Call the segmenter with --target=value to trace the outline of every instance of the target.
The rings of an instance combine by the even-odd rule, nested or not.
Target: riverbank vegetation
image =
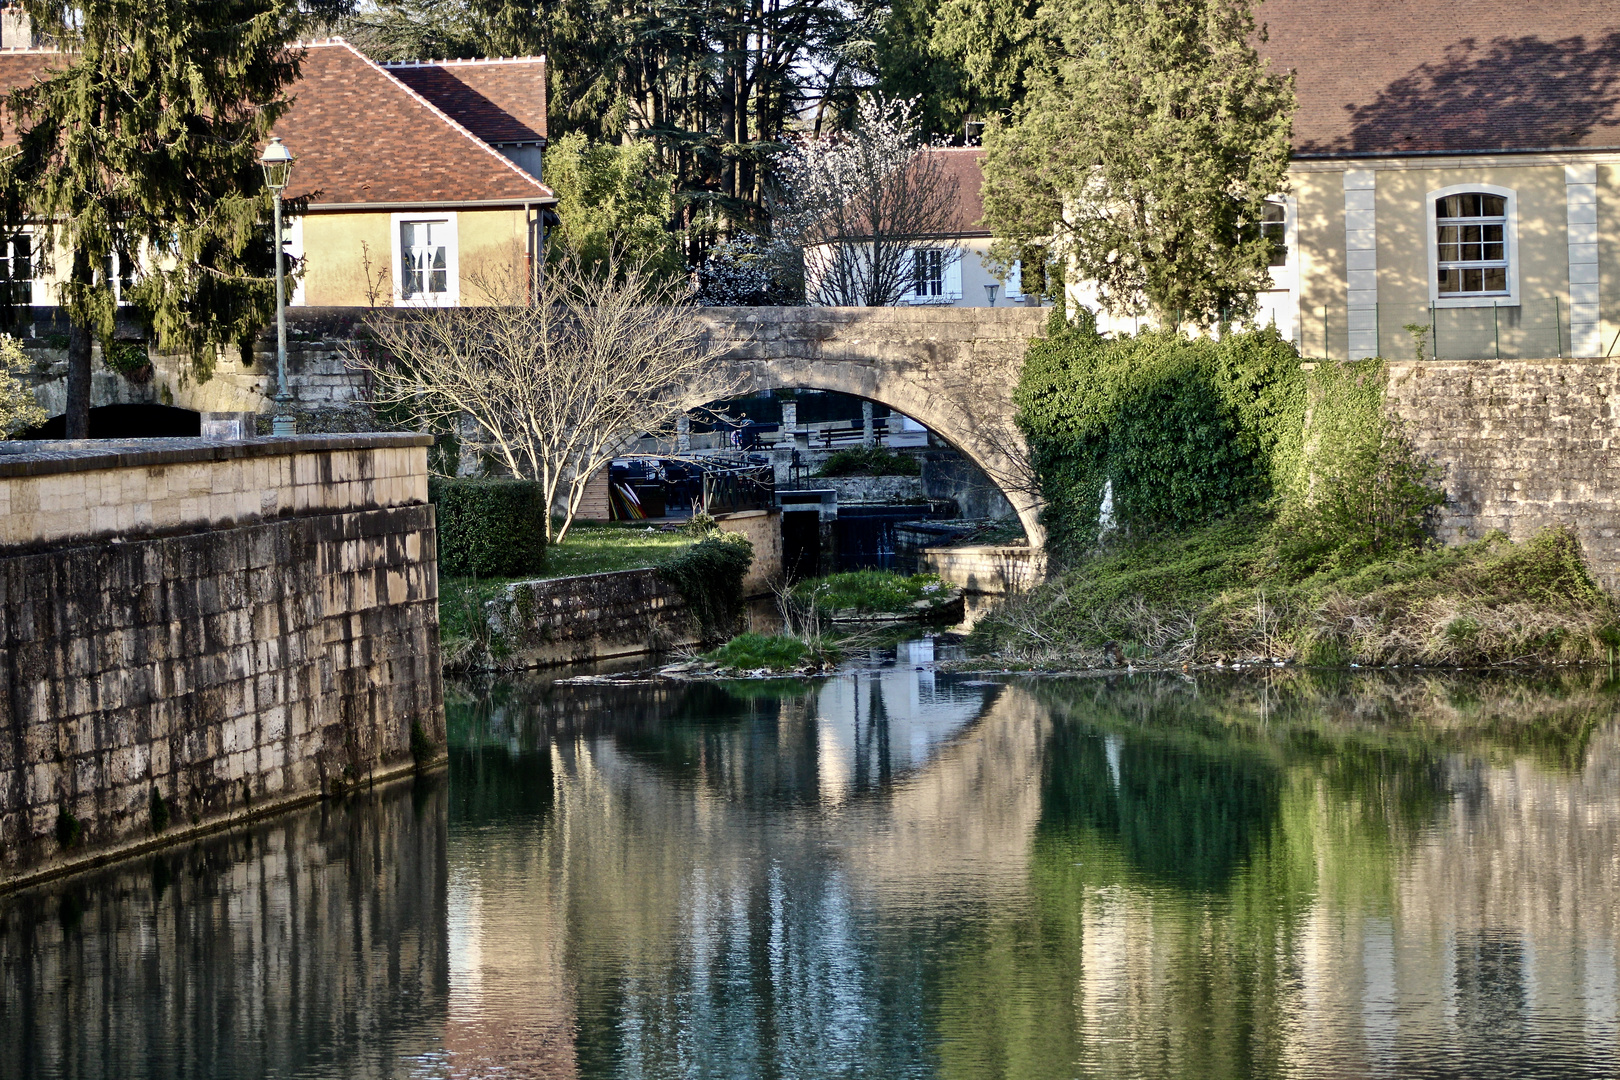
[[[898,618],[914,618],[946,607],[960,597],[949,585],[933,574],[904,575],[890,571],[860,570],[844,572],[799,583],[790,593],[791,601],[800,610],[828,616],[854,615],[871,616],[892,615]]]
[[[915,456],[879,446],[841,449],[828,456],[816,473],[817,477],[831,478],[857,476],[918,476],[921,472],[919,460]]]
[[[1444,498],[1437,471],[1420,457],[1400,422],[1384,409],[1382,362],[1308,365],[1271,330],[1225,335],[1219,342],[1160,330],[1110,340],[1083,322],[1055,322],[1049,337],[1031,346],[1018,397],[1045,498],[1055,572],[1049,582],[1008,602],[976,626],[969,643],[981,653],[1032,663],[1168,665],[1275,660],[1321,665],[1418,664],[1468,665],[1609,660],[1620,638],[1613,601],[1591,580],[1572,532],[1555,528],[1519,544],[1497,534],[1461,547],[1441,548],[1433,527]]]

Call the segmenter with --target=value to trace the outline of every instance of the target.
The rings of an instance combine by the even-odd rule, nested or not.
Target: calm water
[[[1596,676],[1456,681],[1383,677],[983,679],[934,673],[931,643],[914,642],[862,671],[815,684],[560,686],[531,681],[453,690],[449,773],[0,901],[0,1077],[1309,1077],[1611,1077],[1619,1075],[1620,696]]]

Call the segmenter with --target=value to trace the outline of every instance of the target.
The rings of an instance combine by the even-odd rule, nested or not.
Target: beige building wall
[[[298,301],[308,306],[386,306],[393,303],[396,253],[395,214],[387,209],[380,212],[309,213],[300,220],[302,254],[306,260],[303,282]],[[454,212],[458,271],[461,303],[486,302],[488,290],[478,287],[480,277],[499,278],[508,267],[518,284],[527,281],[527,217],[522,207]]]

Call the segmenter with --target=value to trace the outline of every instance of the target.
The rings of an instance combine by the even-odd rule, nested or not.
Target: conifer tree
[[[1038,246],[1056,254],[1079,279],[1095,283],[1103,305],[1118,314],[1150,313],[1162,321],[1205,325],[1252,314],[1256,292],[1269,287],[1269,245],[1261,230],[1264,202],[1285,189],[1294,98],[1290,77],[1271,71],[1253,48],[1256,27],[1249,0],[1055,0],[1041,8],[1042,31],[1053,46],[1056,63],[1029,69],[1035,88],[1008,123],[987,130],[983,219],[998,239],[994,252],[1006,264]]]
[[[189,353],[198,377],[207,378],[220,345],[249,342],[274,313],[273,252],[268,225],[268,200],[257,159],[273,123],[288,105],[283,91],[297,77],[299,54],[291,42],[302,15],[291,0],[22,0],[36,32],[63,50],[36,83],[15,89],[6,104],[20,147],[0,164],[0,190],[12,225],[34,222],[41,252],[63,278],[59,298],[70,322],[67,437],[87,436],[92,339],[112,340],[119,276],[129,279],[123,295],[160,351]]]

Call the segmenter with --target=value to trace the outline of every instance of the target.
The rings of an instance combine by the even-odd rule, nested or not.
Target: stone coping
[[[0,479],[199,462],[239,460],[345,450],[426,447],[433,445],[433,436],[413,433],[373,433],[357,435],[320,435],[265,437],[240,440],[220,440],[184,437],[113,440],[0,441]]]

